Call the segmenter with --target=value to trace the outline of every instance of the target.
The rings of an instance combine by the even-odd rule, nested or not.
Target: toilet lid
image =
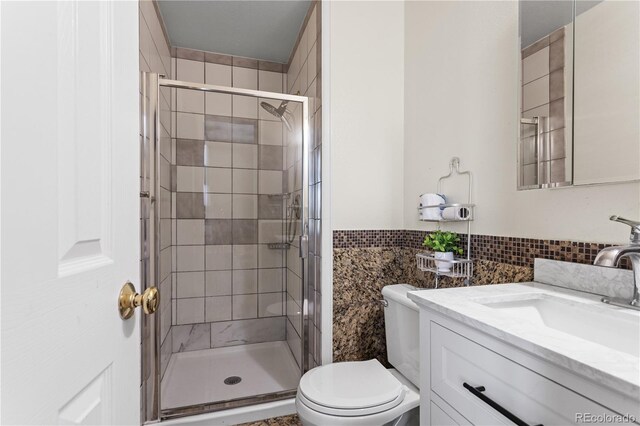
[[[299,391],[304,395],[304,399],[313,402],[316,406],[327,407],[330,411],[341,410],[357,410],[382,406],[387,410],[401,402],[406,391],[404,386],[376,360],[352,362],[340,362],[318,367],[304,374],[299,384]]]

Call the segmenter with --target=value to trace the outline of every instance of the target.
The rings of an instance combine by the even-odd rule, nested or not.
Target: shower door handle
[[[301,235],[299,238],[299,249],[300,251],[299,256],[302,258],[307,258],[308,253],[309,249],[309,242],[308,235]]]

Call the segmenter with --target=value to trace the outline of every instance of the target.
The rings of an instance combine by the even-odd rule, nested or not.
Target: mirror
[[[635,1],[547,0],[521,0],[519,4],[520,22],[520,136],[518,142],[518,189],[528,189],[630,181],[640,179],[640,3]]]
[[[572,2],[563,0],[545,1],[528,1],[520,1],[521,109],[519,162],[519,189],[528,189],[570,185],[572,172],[571,126],[572,108],[571,93],[573,73],[573,31],[572,26],[574,11]]]
[[[640,179],[640,3],[636,1],[622,1],[608,0],[600,2],[577,0],[576,7],[574,51],[574,185],[626,181]]]

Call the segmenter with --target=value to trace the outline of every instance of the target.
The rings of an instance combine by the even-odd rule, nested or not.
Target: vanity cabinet
[[[609,420],[606,424],[625,424],[623,414],[634,416],[636,423],[640,417],[640,404],[627,396],[599,385],[596,378],[587,378],[538,358],[514,346],[481,332],[476,329],[421,307],[420,321],[421,347],[421,423],[435,425],[467,424],[480,425],[518,424],[518,419],[527,425],[561,425],[587,423],[586,415],[603,416]],[[511,421],[509,415],[515,416]]]

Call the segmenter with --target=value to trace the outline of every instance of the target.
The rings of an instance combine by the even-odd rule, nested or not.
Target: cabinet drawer
[[[579,413],[588,413],[594,415],[616,415],[612,411],[478,344],[431,321],[431,347],[430,352],[431,390],[439,396],[473,424],[482,425],[513,424],[507,417],[481,398],[488,398],[496,404],[519,418],[528,425],[557,425],[576,424]]]
[[[430,426],[461,426],[446,413],[437,405],[432,401],[430,401]]]

